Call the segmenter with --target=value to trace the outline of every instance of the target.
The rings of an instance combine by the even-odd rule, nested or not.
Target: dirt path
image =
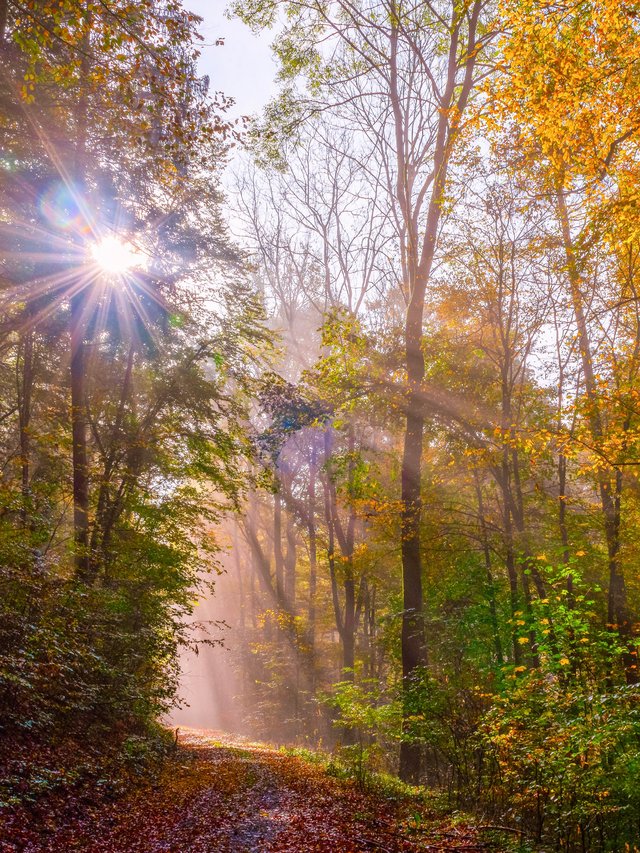
[[[0,845],[0,849],[25,853],[72,853],[278,853],[340,853],[441,851],[454,849],[468,853],[487,849],[465,828],[440,822],[430,827],[428,840],[403,815],[403,805],[380,795],[366,794],[349,783],[330,778],[321,767],[264,747],[230,742],[221,743],[205,733],[189,732],[180,737],[182,748],[175,761],[168,765],[155,785],[139,790],[126,798],[96,808],[91,806],[70,825],[39,830],[36,837],[17,847]]]

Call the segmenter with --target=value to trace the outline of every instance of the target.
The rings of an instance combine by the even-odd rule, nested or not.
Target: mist
[[[181,673],[179,695],[182,700],[180,706],[173,709],[169,719],[172,726],[211,729],[238,734],[248,734],[243,724],[243,711],[241,706],[240,679],[237,669],[241,643],[242,626],[238,603],[234,588],[234,578],[225,565],[223,573],[217,578],[214,589],[203,593],[193,615],[194,628],[192,637],[196,646],[181,647],[179,658]]]

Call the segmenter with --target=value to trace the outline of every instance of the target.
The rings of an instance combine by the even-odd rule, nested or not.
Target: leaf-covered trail
[[[265,747],[218,741],[203,732],[192,731],[180,736],[182,747],[175,760],[169,763],[156,783],[117,801],[88,810],[79,818],[20,848],[23,853],[77,851],[84,853],[261,853],[312,851],[316,853],[364,853],[368,851],[406,852],[455,850],[470,853],[488,849],[466,828],[437,821],[429,827],[429,839],[416,832],[415,822],[403,815],[402,805],[378,795],[364,793],[351,784],[328,776],[322,767]]]

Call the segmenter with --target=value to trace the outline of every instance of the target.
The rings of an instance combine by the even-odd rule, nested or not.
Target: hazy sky
[[[234,114],[239,115],[259,112],[275,91],[274,80],[276,69],[269,47],[271,37],[267,34],[256,36],[240,21],[226,19],[224,12],[230,0],[186,0],[185,7],[203,17],[204,21],[200,28],[205,40],[201,48],[202,54],[200,65],[201,73],[210,75],[212,91],[222,91],[236,100]],[[224,46],[214,46],[215,40],[222,37],[226,40]]]

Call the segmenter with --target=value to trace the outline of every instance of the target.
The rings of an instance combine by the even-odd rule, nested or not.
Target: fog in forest
[[[181,726],[223,730],[232,733],[241,733],[237,694],[238,688],[238,678],[232,660],[234,645],[238,630],[237,619],[227,613],[225,607],[224,586],[229,584],[228,576],[224,575],[220,578],[217,595],[208,594],[199,602],[195,615],[198,621],[215,622],[226,617],[229,627],[217,629],[214,625],[209,633],[201,629],[194,629],[194,641],[204,641],[208,633],[211,638],[222,636],[222,644],[209,645],[203,642],[199,642],[197,654],[192,648],[183,647],[180,654],[181,678],[180,695],[183,699],[182,706],[174,709],[170,717],[173,727]]]
[[[190,636],[191,644],[180,647],[179,660],[181,672],[179,694],[182,703],[171,711],[170,721],[173,726],[213,729],[235,734],[249,734],[243,723],[243,711],[241,705],[241,679],[238,671],[242,629],[242,616],[232,572],[233,555],[225,552],[220,562],[221,574],[217,576],[211,589],[202,589],[190,620],[194,624]]]

